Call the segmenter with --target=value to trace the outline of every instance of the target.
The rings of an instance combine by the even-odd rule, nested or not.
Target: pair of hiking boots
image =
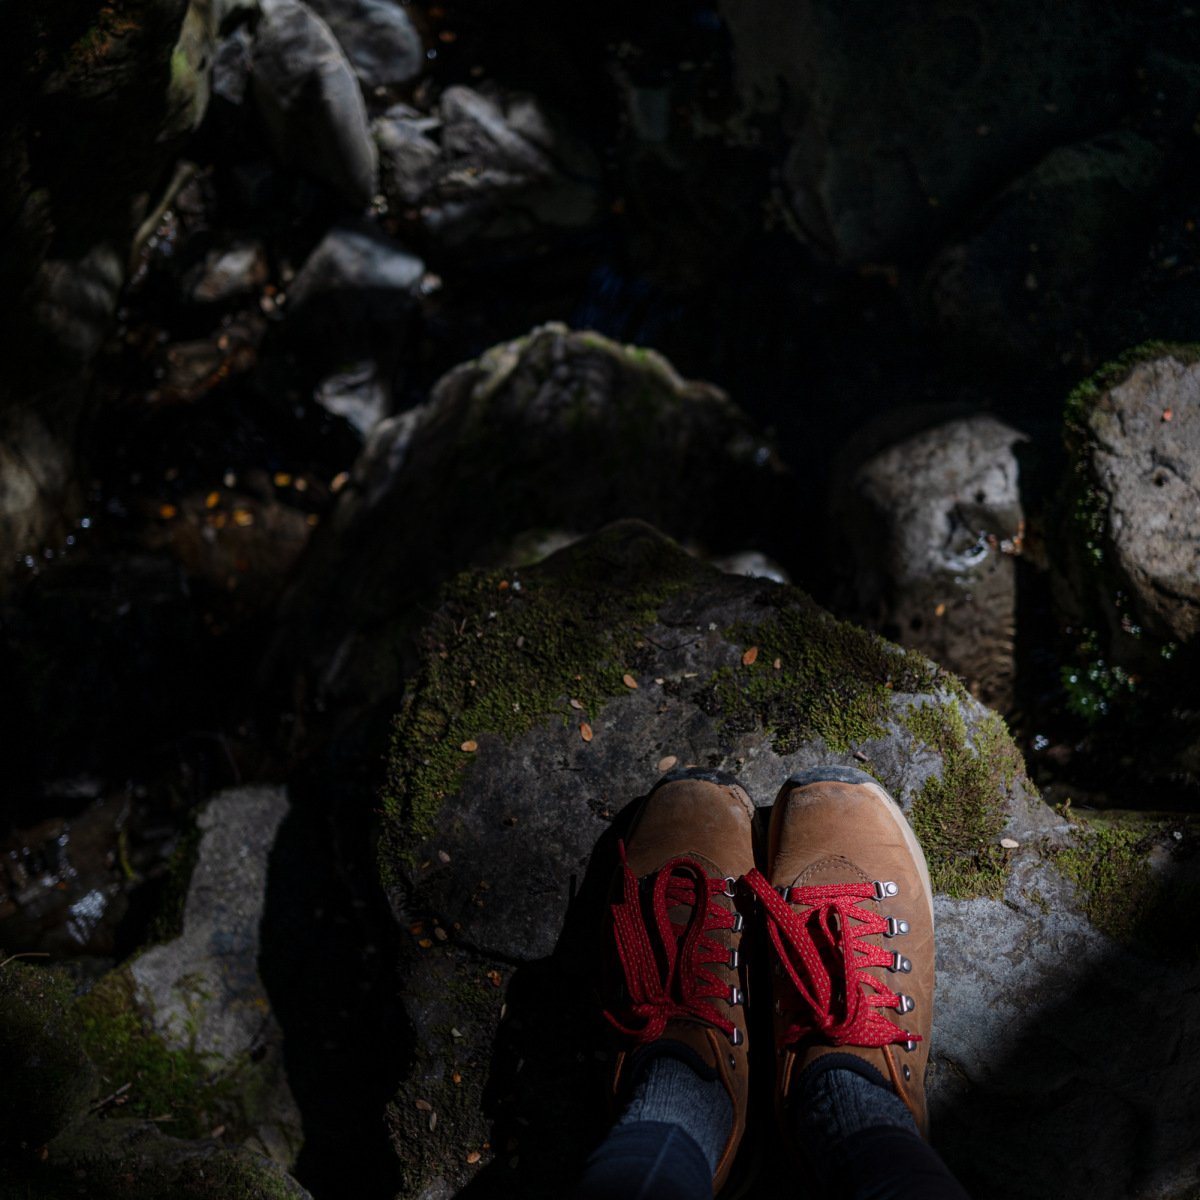
[[[754,952],[765,952],[770,969],[775,1041],[775,1106],[786,1141],[795,1122],[788,1103],[800,1074],[822,1054],[852,1054],[876,1069],[907,1107],[923,1137],[929,1136],[923,1082],[928,1053],[934,981],[934,928],[931,885],[923,853],[899,806],[872,777],[856,769],[832,766],[802,771],[785,782],[774,803],[764,855],[755,833],[753,800],[731,776],[695,768],[670,773],[653,789],[634,818],[610,892],[612,921],[606,976],[606,1015],[620,1042],[612,1083],[613,1099],[622,1097],[631,1062],[639,1047],[664,1038],[685,1044],[716,1071],[732,1104],[733,1122],[715,1173],[714,1193],[726,1183],[745,1130],[751,1067],[747,1021]]]

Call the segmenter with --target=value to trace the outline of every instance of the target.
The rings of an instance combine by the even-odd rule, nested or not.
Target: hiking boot
[[[666,1040],[686,1047],[681,1057],[716,1073],[731,1101],[733,1122],[715,1171],[714,1194],[726,1181],[745,1128],[748,1085],[745,965],[740,954],[744,916],[736,910],[737,881],[754,867],[753,801],[729,775],[690,767],[669,773],[652,791],[633,820],[610,891],[612,922],[608,936],[605,1015],[617,1033],[619,1045],[611,1087],[614,1102],[627,1094],[635,1056],[641,1047]]]
[[[791,1142],[788,1101],[801,1074],[821,1055],[851,1054],[873,1067],[909,1109],[923,1138],[929,1135],[923,1081],[929,1050],[934,982],[934,926],[931,885],[923,853],[900,807],[869,774],[849,767],[820,767],[794,774],[780,790],[771,816],[766,878],[756,872],[746,881],[761,901],[771,946],[777,1061],[776,1104],[786,1138]]]

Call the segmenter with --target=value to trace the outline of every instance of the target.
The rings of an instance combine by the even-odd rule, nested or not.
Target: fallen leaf
[[[177,514],[178,510],[174,505],[168,504],[162,504],[159,510],[159,516],[163,519],[173,519]]]
[[[449,937],[444,928],[439,926],[434,929],[434,936],[440,941],[444,941]]]
[[[664,772],[669,770],[676,765],[678,760],[676,755],[667,755],[660,759],[657,765],[659,771]]]
[[[419,936],[424,933],[424,923],[419,921],[410,925],[409,930],[410,934],[414,936]]]
[[[1019,842],[1014,839],[1005,837],[1000,840],[1000,844],[1003,848],[1010,849],[1014,849],[1019,848]]]
[[[220,499],[219,492],[213,491],[206,496],[205,503],[205,507],[209,509],[216,507]]]
[[[421,938],[417,944],[422,948],[430,948],[433,943],[431,938]]]
[[[452,1073],[452,1081],[456,1084],[461,1083],[462,1077],[459,1072],[456,1071]]]
[[[498,590],[501,591],[507,590],[510,586],[510,582],[506,580],[500,582],[498,586]]]
[[[234,510],[233,519],[235,524],[240,527],[248,527],[254,523],[254,517],[252,513],[247,510],[241,509]]]
[[[273,477],[274,484],[278,487],[286,487],[290,485],[292,481],[292,476],[285,472],[278,472]]]
[[[590,742],[593,738],[593,732],[591,726],[585,722],[581,724],[580,731],[582,739],[586,742]]]
[[[629,674],[627,673],[623,675],[623,682],[628,688],[637,689],[638,685],[635,679]]]
[[[664,685],[665,679],[661,677],[655,679],[655,683],[658,685]]]
[[[471,753],[477,751],[477,743],[473,739],[463,742],[460,748],[464,752]]]
[[[439,850],[437,856],[441,862],[445,864],[451,861],[449,854],[443,850]]]
[[[750,646],[744,653],[742,657],[742,664],[747,667],[756,661],[758,653],[757,646]]]
[[[469,1164],[473,1164],[479,1162],[482,1156],[477,1150],[469,1154],[466,1160]]]
[[[431,1133],[435,1130],[437,1123],[437,1113],[431,1111],[428,1122],[428,1128]]]
[[[416,1108],[422,1111],[432,1111],[432,1105],[427,1101],[419,1098],[415,1103]]]
[[[336,495],[350,479],[349,473],[343,471],[334,476],[330,484],[330,490]]]
[[[571,699],[569,702],[571,707],[577,709],[582,710],[584,706],[581,702],[576,699]]]
[[[451,1032],[452,1037],[457,1039],[463,1037],[462,1033],[455,1027],[452,1027]]]
[[[684,679],[694,678],[698,677],[699,672],[693,672],[691,673],[685,673],[683,676]]]
[[[225,1125],[219,1125],[212,1130],[209,1137],[218,1138],[225,1132]]]
[[[864,762],[868,761],[868,757],[865,753],[860,750],[856,750],[854,753],[854,758],[860,761]]]
[[[946,609],[946,605],[943,603],[941,603],[936,606],[935,611],[935,615],[939,617],[944,616]]]
[[[781,659],[777,657],[774,661],[773,665],[773,669],[777,670],[781,669]]]
[[[1173,410],[1170,408],[1168,408],[1163,411],[1162,416],[1162,420],[1166,422],[1171,420],[1173,416]]]
[[[487,973],[487,977],[494,986],[501,986],[502,978],[499,972],[495,970],[492,970]]]

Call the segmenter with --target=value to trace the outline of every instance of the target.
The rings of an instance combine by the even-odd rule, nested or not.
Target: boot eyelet
[[[891,937],[908,934],[910,931],[910,923],[905,920],[892,917],[887,917],[887,928],[885,932],[885,936]]]
[[[891,898],[897,896],[899,892],[898,886],[895,882],[874,880],[872,883],[874,891],[874,897],[877,901],[881,901],[886,898]]]
[[[732,1046],[740,1046],[744,1041],[744,1036],[741,1030],[735,1027],[730,1037],[730,1042]]]
[[[731,1006],[739,1006],[743,1004],[744,998],[742,991],[735,986],[731,986],[728,1002]]]
[[[735,934],[741,934],[744,926],[744,919],[742,913],[736,913],[734,916],[734,923],[732,927],[732,932]]]
[[[739,965],[739,951],[733,948],[730,952],[730,957],[728,963],[728,969],[733,970],[737,969]]]
[[[904,1065],[902,1068],[902,1071],[905,1081],[909,1081],[911,1078],[911,1073],[910,1069],[908,1065]]]
[[[730,1054],[729,1057],[729,1064],[731,1069],[736,1069],[736,1060],[734,1055]]]
[[[728,898],[732,898],[736,895],[737,883],[737,879],[733,876],[724,878],[725,888],[721,894]]]
[[[892,972],[910,973],[912,969],[912,962],[897,952],[892,953],[892,961],[889,968]]]
[[[898,1013],[905,1014],[911,1011],[915,1008],[915,1003],[913,999],[906,995],[900,994],[897,998],[897,1003],[894,1007]]]

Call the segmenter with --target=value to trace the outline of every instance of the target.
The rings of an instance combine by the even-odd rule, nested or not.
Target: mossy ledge
[[[621,522],[516,577],[495,572],[466,573],[454,581],[424,636],[423,666],[394,722],[383,798],[385,822],[380,858],[386,886],[402,864],[414,865],[417,845],[432,833],[443,799],[460,791],[479,736],[496,733],[508,742],[546,721],[569,722],[575,700],[592,721],[609,698],[625,692],[624,673],[638,674],[646,630],[674,595],[718,589],[720,577],[647,526]],[[925,781],[909,815],[928,857],[935,890],[957,898],[1001,895],[1009,873],[1009,855],[997,844],[1018,785],[1032,794],[1018,753],[1000,716],[969,711],[974,704],[960,681],[928,660],[833,617],[799,589],[755,580],[755,607],[770,614],[762,621],[737,620],[721,629],[725,642],[756,650],[745,662],[716,669],[698,687],[695,700],[731,739],[762,728],[781,757],[817,740],[839,755],[873,740],[895,735],[897,724],[941,757],[941,771]]]
[[[1071,830],[1062,837],[1043,837],[1037,851],[1075,885],[1075,901],[1094,926],[1121,943],[1175,961],[1194,961],[1200,957],[1200,933],[1192,927],[1180,928],[1179,915],[1195,912],[1200,902],[1200,888],[1193,882],[1182,882],[1152,868],[1151,855],[1156,846],[1172,849],[1180,858],[1195,855],[1200,823],[1194,816],[1180,815],[1154,823],[1115,820],[1101,824],[1073,816]]]
[[[408,861],[413,843],[430,833],[443,797],[457,790],[472,755],[461,747],[487,731],[510,740],[548,719],[567,720],[569,699],[579,701],[586,716],[595,717],[608,698],[624,690],[623,677],[634,662],[640,630],[655,620],[658,605],[711,569],[700,564],[645,525],[647,536],[621,547],[621,562],[616,567],[605,558],[606,543],[616,549],[625,537],[615,526],[588,540],[586,553],[571,548],[550,559],[545,568],[521,572],[464,572],[446,587],[440,608],[424,635],[424,664],[393,723],[383,812],[396,823],[401,843],[394,847]]]

